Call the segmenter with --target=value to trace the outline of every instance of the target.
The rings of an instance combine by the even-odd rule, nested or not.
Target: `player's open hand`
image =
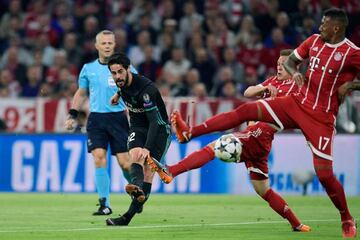
[[[119,100],[120,96],[116,93],[116,94],[112,96],[110,101],[111,103],[111,105],[118,105],[119,104]]]
[[[71,118],[68,118],[65,122],[65,126],[66,130],[70,130],[69,131],[74,129],[75,123],[75,119]]]
[[[305,77],[299,72],[295,72],[292,77],[295,82],[298,86],[300,89],[303,85],[305,80]]]

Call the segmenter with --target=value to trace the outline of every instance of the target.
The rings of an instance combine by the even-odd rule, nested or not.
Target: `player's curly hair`
[[[108,63],[108,67],[110,70],[110,66],[114,64],[118,64],[123,66],[127,70],[130,65],[130,59],[123,53],[115,53],[109,58]]]

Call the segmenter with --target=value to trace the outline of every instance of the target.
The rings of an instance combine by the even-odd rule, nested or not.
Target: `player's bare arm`
[[[265,86],[259,85],[255,85],[257,86],[252,86],[248,87],[244,93],[244,96],[249,98],[254,97],[261,97],[266,93],[268,92],[269,93],[271,97],[275,97],[277,93],[277,88],[271,85]]]
[[[293,79],[299,87],[303,87],[302,86],[305,80],[305,77],[299,72],[297,67],[301,62],[295,55],[293,52],[289,57],[284,63],[284,67],[287,72],[291,75]]]

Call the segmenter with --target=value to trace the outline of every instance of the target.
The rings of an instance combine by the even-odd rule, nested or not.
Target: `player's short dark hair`
[[[127,70],[130,65],[130,59],[123,53],[115,53],[109,58],[108,63],[108,65],[109,69],[111,65],[115,64],[119,64],[123,66]]]
[[[328,9],[324,12],[324,16],[327,17],[331,18],[331,19],[339,22],[345,26],[345,28],[348,24],[348,18],[346,13],[345,10],[338,8],[333,7],[333,8]]]
[[[280,56],[290,56],[293,51],[293,49],[284,49],[280,51]]]

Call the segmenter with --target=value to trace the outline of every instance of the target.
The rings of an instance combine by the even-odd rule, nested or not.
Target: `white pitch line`
[[[247,225],[271,224],[287,223],[287,221],[257,221],[255,222],[249,222],[227,223],[219,223],[197,224],[186,224],[178,225],[180,224],[168,225],[156,225],[134,226],[121,226],[123,227],[115,226],[99,227],[89,228],[85,228],[63,229],[33,229],[35,228],[30,229],[4,230],[0,230],[0,233],[21,233],[30,232],[34,233],[39,232],[70,232],[91,231],[95,231],[108,229],[113,230],[124,230],[135,229],[170,228],[191,228],[198,227],[221,226]],[[316,220],[313,219],[309,220],[305,220],[302,222],[328,222],[339,221],[339,219],[320,219]]]

